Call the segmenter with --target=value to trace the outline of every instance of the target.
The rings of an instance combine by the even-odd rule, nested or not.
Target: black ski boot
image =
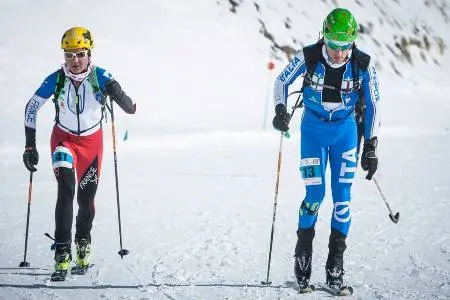
[[[343,254],[346,248],[345,240],[347,236],[332,228],[329,241],[329,253],[326,265],[326,283],[329,289],[336,295],[340,296],[351,295],[353,291],[352,287],[344,285],[343,281],[343,277],[345,273],[343,266]]]
[[[297,232],[298,238],[295,251],[295,255],[294,270],[298,285],[299,285],[299,293],[306,293],[314,291],[315,287],[309,283],[311,275],[312,265],[311,266],[312,258],[312,242],[315,232],[313,227],[308,229],[299,229]]]
[[[304,253],[297,256],[295,256],[294,270],[297,281],[299,288],[299,293],[304,293],[311,292],[315,290],[314,286],[309,283],[311,275],[311,263],[312,255]]]
[[[336,267],[327,267],[326,272],[326,282],[329,287],[334,290],[339,290],[343,285],[343,276],[345,272],[342,268]]]

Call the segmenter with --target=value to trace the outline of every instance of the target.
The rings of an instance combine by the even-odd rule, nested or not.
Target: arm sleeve
[[[26,147],[35,147],[36,124],[37,114],[38,111],[42,106],[53,94],[55,89],[58,71],[56,71],[47,77],[31,98],[27,103],[25,107],[24,119],[26,142]]]
[[[286,106],[287,101],[288,89],[289,87],[299,76],[304,74],[306,69],[304,56],[303,51],[299,51],[293,58],[290,62],[284,69],[277,77],[275,81],[274,88],[274,105],[282,104]]]
[[[124,111],[129,114],[134,114],[136,109],[135,105],[133,103],[130,97],[125,94],[120,85],[116,80],[112,79],[111,79],[106,82],[105,87],[106,94],[110,96],[119,106]]]
[[[371,61],[366,71],[364,71],[363,76],[362,82],[363,96],[365,101],[366,107],[364,119],[365,123],[364,135],[366,141],[377,135],[380,123],[379,105],[380,101],[379,86],[377,74],[374,63]]]
[[[125,94],[120,85],[109,72],[97,66],[97,76],[100,89],[101,89],[117,103],[122,110],[129,114],[134,114],[136,109],[130,97]]]

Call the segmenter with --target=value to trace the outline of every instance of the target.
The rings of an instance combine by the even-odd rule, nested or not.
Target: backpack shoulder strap
[[[54,95],[53,100],[52,100],[55,106],[55,122],[59,124],[59,106],[58,101],[57,101],[63,90],[65,83],[65,74],[63,68],[60,68],[58,71],[57,76],[55,89],[53,95]]]
[[[353,90],[358,91],[359,95],[359,99],[355,106],[355,119],[357,123],[357,134],[358,138],[357,145],[357,155],[359,156],[361,141],[364,136],[364,129],[365,101],[363,96],[363,92],[360,86],[359,81],[359,70],[367,70],[370,62],[370,56],[359,49],[354,45],[353,47],[352,62]]]
[[[367,70],[370,62],[370,56],[364,52],[358,49],[354,43],[352,51],[352,70],[353,86],[352,90],[355,91],[360,91],[359,75],[359,71],[362,70]]]
[[[58,69],[56,84],[54,92],[54,97],[52,101],[56,104],[57,100],[59,97],[64,87],[65,81],[65,76],[63,68]]]
[[[91,70],[90,77],[89,75],[88,81],[91,85],[93,89],[93,91],[97,100],[102,106],[102,119],[107,118],[106,109],[105,111],[106,101],[106,95],[104,91],[100,88],[100,85],[98,81],[97,70],[97,66],[94,65]]]
[[[367,70],[371,59],[370,55],[369,55],[364,52],[360,50],[355,46],[355,57],[359,68],[363,70]]]
[[[93,66],[91,70],[91,72],[88,80],[91,85],[93,88],[94,93],[100,92],[99,91],[103,93],[103,92],[100,88],[99,81],[98,83],[97,70],[97,66]]]
[[[304,77],[303,84],[301,90],[302,93],[305,87],[310,85],[314,74],[314,72],[320,60],[321,56],[321,51],[323,43],[323,39],[322,39],[317,42],[317,43],[310,46],[304,47],[303,50],[305,61],[306,69],[306,73]]]

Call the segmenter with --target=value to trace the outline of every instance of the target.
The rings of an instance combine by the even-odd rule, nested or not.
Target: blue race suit
[[[373,62],[369,63],[367,69],[357,69],[360,89],[354,89],[352,66],[355,60],[350,59],[339,65],[333,63],[327,54],[325,44],[317,51],[321,51],[321,58],[317,64],[310,84],[305,86],[303,94],[304,108],[301,124],[301,156],[300,171],[306,186],[306,194],[299,211],[298,229],[305,229],[314,228],[317,218],[317,214],[325,194],[325,173],[328,161],[331,169],[331,184],[334,207],[331,222],[331,228],[336,230],[347,236],[351,222],[350,205],[351,195],[350,191],[357,167],[357,155],[356,151],[357,137],[357,132],[354,111],[361,92],[366,104],[364,136],[367,141],[375,136],[379,125],[379,116],[377,108],[380,98],[378,90],[377,74]],[[298,78],[305,75],[307,68],[305,60],[304,51],[299,51],[276,79],[274,93],[274,103],[286,105],[289,86]],[[327,90],[331,79],[331,84],[337,88],[334,95]]]

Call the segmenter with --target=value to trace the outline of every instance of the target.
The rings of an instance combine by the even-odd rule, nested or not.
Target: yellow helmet
[[[74,27],[69,29],[63,34],[61,42],[61,48],[65,50],[72,49],[84,48],[88,49],[92,49],[94,45],[94,42],[91,34],[89,30],[83,27]]]

